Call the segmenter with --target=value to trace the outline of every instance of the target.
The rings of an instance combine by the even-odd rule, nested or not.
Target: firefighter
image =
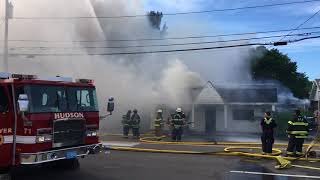
[[[127,114],[123,115],[122,119],[123,129],[123,134],[124,138],[128,138],[129,133],[131,126],[131,118],[130,120],[131,116],[131,110],[128,110]]]
[[[287,150],[287,156],[302,156],[302,150],[305,137],[306,138],[307,138],[309,131],[309,125],[307,121],[301,114],[300,110],[296,110],[295,113],[294,117],[292,121],[288,121],[288,127],[287,131],[289,139]]]
[[[155,136],[159,139],[157,140],[161,140],[162,133],[164,125],[163,114],[163,113],[162,109],[158,109],[157,114],[156,112],[156,117],[154,121]]]
[[[140,115],[139,117],[138,112],[135,108],[133,111],[133,115],[131,117],[132,128],[133,136],[137,138],[141,137],[140,136]]]
[[[264,118],[262,119],[260,124],[262,129],[261,142],[262,140],[262,148],[263,154],[272,154],[272,148],[274,141],[274,129],[277,125],[275,121],[271,116],[271,113],[269,112],[265,112]]]
[[[177,108],[176,111],[175,115],[174,113],[171,121],[172,129],[172,140],[175,141],[181,141],[182,136],[183,132],[183,128],[185,124],[185,114],[183,113],[181,108]]]

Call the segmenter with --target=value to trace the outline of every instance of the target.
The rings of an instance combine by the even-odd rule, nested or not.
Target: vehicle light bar
[[[11,77],[17,79],[21,79],[28,80],[37,79],[37,76],[35,75],[31,75],[17,74],[12,74]]]
[[[0,79],[9,79],[10,77],[10,73],[4,72],[0,72]]]
[[[73,79],[70,77],[63,77],[58,76],[54,77],[42,77],[38,79],[41,80],[52,81],[61,82],[73,82]]]
[[[81,83],[94,83],[94,80],[88,79],[76,79],[76,82]]]

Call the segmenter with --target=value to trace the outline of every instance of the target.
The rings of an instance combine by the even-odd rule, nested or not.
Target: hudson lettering
[[[70,118],[72,119],[75,118],[84,118],[84,114],[80,112],[76,112],[74,113],[55,113],[54,115],[54,119],[64,119],[68,118],[66,119]]]

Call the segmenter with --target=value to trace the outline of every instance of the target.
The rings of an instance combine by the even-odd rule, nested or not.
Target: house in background
[[[257,133],[261,131],[259,123],[264,114],[265,111],[275,111],[278,99],[277,89],[275,86],[263,85],[233,85],[225,86],[215,85],[209,81],[204,87],[200,89],[198,94],[195,98],[192,107],[191,117],[189,118],[193,123],[190,130],[198,134],[204,134],[209,135],[221,132],[244,133]]]
[[[318,110],[320,94],[320,79],[315,79],[313,82],[312,88],[310,94],[309,101],[310,99],[310,107],[312,111],[314,111]]]

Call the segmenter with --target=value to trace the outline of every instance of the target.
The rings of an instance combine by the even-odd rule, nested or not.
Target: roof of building
[[[195,102],[197,104],[224,104],[223,98],[221,97],[219,93],[216,89],[211,82],[208,82],[202,89],[200,93],[198,95]]]
[[[232,103],[236,103],[234,102],[241,103],[277,103],[278,99],[277,88],[258,88],[253,87],[249,88],[217,88],[217,90],[220,94],[224,100],[225,102]]]
[[[277,88],[273,86],[267,88],[264,86],[252,84],[251,85],[247,84],[245,86],[237,85],[239,86],[234,85],[230,86],[215,86],[209,81],[203,88],[196,99],[195,104],[213,104],[236,103],[278,103],[278,95]]]

